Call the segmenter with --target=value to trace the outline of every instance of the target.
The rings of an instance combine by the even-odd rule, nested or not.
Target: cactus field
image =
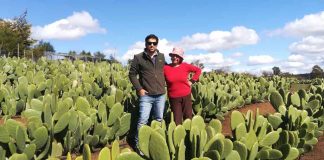
[[[229,160],[280,159],[291,160],[301,158],[307,159],[307,153],[318,150],[317,144],[323,142],[324,118],[324,79],[315,79],[304,82],[302,86],[297,85],[302,83],[297,79],[277,76],[267,77],[253,77],[245,74],[231,73],[227,74],[207,73],[202,74],[199,81],[192,86],[192,97],[194,118],[185,120],[181,125],[176,125],[167,100],[165,115],[163,122],[153,121],[139,129],[139,148],[143,155],[138,155],[130,146],[125,147],[120,145],[127,143],[132,146],[134,127],[138,113],[136,111],[138,102],[136,93],[128,79],[128,67],[118,63],[73,61],[67,60],[49,60],[42,58],[35,62],[22,58],[0,58],[0,160],[66,159],[133,160],[149,159],[156,160],[209,160],[222,159]]]

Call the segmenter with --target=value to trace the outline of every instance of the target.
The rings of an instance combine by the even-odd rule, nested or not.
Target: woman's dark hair
[[[183,62],[183,58],[180,58],[179,64],[181,64]]]
[[[146,36],[145,41],[146,43],[149,39],[153,39],[151,38],[156,39],[156,42],[159,42],[159,38],[155,35],[153,34],[149,34],[151,35]]]

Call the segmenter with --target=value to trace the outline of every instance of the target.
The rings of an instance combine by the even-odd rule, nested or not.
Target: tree
[[[11,22],[6,21],[2,20],[0,20],[0,54],[5,54],[9,56],[10,51],[12,53],[17,47],[18,37],[16,33],[14,32],[13,31],[11,27]]]
[[[82,56],[87,57],[91,57],[92,56],[90,52],[87,52],[83,50],[80,52],[81,57]]]
[[[31,39],[31,24],[28,23],[26,19],[27,14],[27,10],[21,15],[17,17],[16,17],[12,20],[4,20],[0,19],[0,53],[2,54],[6,54],[10,56],[18,56],[18,53],[20,53],[24,50],[28,49],[35,41],[36,40]]]
[[[314,65],[310,74],[311,78],[323,78],[324,76],[323,70],[320,66],[316,65]]]
[[[98,51],[94,53],[94,57],[100,59],[104,59],[105,58],[105,54],[104,54],[99,51]]]
[[[51,52],[55,52],[55,50],[52,44],[49,42],[40,41],[39,43],[39,47],[40,46],[45,50],[43,51]]]
[[[273,75],[279,75],[281,72],[279,67],[275,66],[271,69],[273,70]]]
[[[35,57],[36,59],[42,56],[44,56],[44,53],[47,52],[55,52],[54,47],[50,44],[52,43],[48,42],[40,41],[39,43],[32,48],[33,52],[34,59]]]
[[[271,76],[272,76],[272,72],[270,71],[264,71],[266,70],[262,71],[262,76],[266,77]]]
[[[200,68],[200,69],[204,69],[204,64],[199,61],[201,60],[196,60],[192,62],[191,63],[191,64],[196,66]]]
[[[109,57],[110,64],[111,63],[121,63],[111,54]]]
[[[70,56],[76,56],[77,55],[76,51],[69,51],[68,54]]]

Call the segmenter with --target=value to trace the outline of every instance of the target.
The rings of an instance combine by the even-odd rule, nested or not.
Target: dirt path
[[[237,109],[236,110],[242,113],[246,114],[248,111],[249,110],[253,111],[254,116],[258,108],[259,109],[259,113],[260,115],[264,115],[271,114],[276,112],[275,110],[269,102],[265,102],[263,103],[258,103],[254,104],[246,105],[241,108]],[[224,117],[225,119],[222,123],[223,128],[222,129],[222,133],[227,136],[232,136],[231,126],[230,123],[230,118],[232,110]]]
[[[26,118],[23,118],[19,116],[15,116],[10,118],[20,123],[22,126],[27,127],[27,123],[28,123]],[[0,117],[0,125],[3,125],[4,124],[4,120],[3,117]]]
[[[324,136],[320,136],[322,137],[319,137],[318,142],[314,147],[314,149],[312,151],[305,154],[300,157],[300,160],[323,160],[324,158]]]

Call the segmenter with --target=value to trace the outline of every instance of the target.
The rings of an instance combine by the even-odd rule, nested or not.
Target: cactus
[[[21,126],[17,126],[16,129],[16,142],[18,150],[21,152],[25,150],[26,142],[25,132],[26,132]]]
[[[185,155],[186,147],[184,143],[184,139],[182,139],[178,147],[177,152],[177,160],[185,160],[186,154]]]
[[[255,142],[250,150],[248,157],[248,160],[252,160],[256,159],[258,152],[258,145],[259,147],[258,142]]]
[[[108,118],[107,125],[110,126],[117,120],[117,118],[121,116],[124,110],[124,107],[119,103],[115,103],[117,104],[114,104],[112,108],[110,110],[109,116]]]
[[[247,159],[247,156],[248,152],[247,148],[244,143],[243,143],[239,141],[235,141],[234,143],[233,141],[234,150],[236,150],[239,154],[242,160],[243,158],[243,160]]]
[[[27,156],[28,160],[31,160],[33,157],[36,151],[36,145],[34,144],[29,144],[28,147],[27,145],[24,151],[24,152]]]
[[[43,110],[43,102],[37,99],[32,99],[30,103],[30,105],[31,109],[35,109],[34,110],[42,112]]]
[[[167,133],[167,137],[169,148],[171,153],[174,154],[176,152],[173,139],[173,132],[176,127],[176,125],[174,121],[171,121],[171,122],[168,127]]]
[[[216,145],[216,140],[218,139],[222,140],[226,139],[223,137],[225,136],[220,133],[219,133],[217,134],[208,141],[204,147],[204,152],[207,152],[209,150],[216,150],[215,146],[216,147],[215,143]]]
[[[83,157],[83,160],[91,160],[91,152],[90,148],[88,144],[84,144],[83,149],[83,155],[82,153]]]
[[[157,132],[156,131],[152,131],[150,138],[149,145],[149,153],[151,158],[155,160],[170,160],[169,151],[169,150],[166,143],[165,139]]]
[[[6,159],[5,154],[6,156],[6,150],[3,149],[1,145],[0,148],[0,160],[5,160]]]
[[[8,119],[5,123],[5,126],[11,138],[12,136],[15,140],[16,138],[16,128],[21,125],[20,123],[12,119]]]
[[[186,136],[186,132],[183,126],[182,125],[178,125],[178,127],[177,125],[173,132],[173,142],[175,147],[178,147],[179,143],[180,145],[181,140],[185,138]]]
[[[120,153],[119,143],[118,140],[115,140],[112,145],[111,154],[111,158],[112,160],[116,160],[117,157]]]
[[[215,133],[221,133],[222,131],[222,125],[220,121],[216,119],[213,119],[209,122],[209,126],[213,127],[215,131]]]
[[[226,160],[241,160],[240,155],[236,150],[232,150],[230,154],[224,159]]]
[[[43,126],[39,128],[35,131],[35,138],[32,143],[34,143],[36,146],[37,150],[41,148],[47,143],[48,137],[48,131],[46,127]]]
[[[281,152],[283,156],[282,157],[283,159],[292,160],[296,159],[299,155],[299,153],[298,149],[295,148],[290,146],[289,144],[284,144],[282,145],[281,145],[279,149]]]
[[[281,96],[278,92],[273,92],[270,94],[270,98],[269,98],[271,103],[275,110],[279,112],[284,115],[285,111],[286,113],[286,108],[283,100]]]
[[[236,140],[240,140],[241,138],[246,136],[247,132],[247,131],[246,127],[244,123],[239,123],[241,124],[238,124],[235,130],[235,138]]]
[[[83,121],[81,129],[82,129],[82,132],[87,132],[93,124],[91,118],[90,117],[86,117]],[[119,129],[119,126],[118,127]]]
[[[205,129],[205,125],[204,120],[201,116],[194,116],[191,121],[191,128],[195,127],[194,126],[198,128],[200,130],[201,130]]]
[[[105,146],[102,150],[101,148],[98,158],[98,160],[111,160],[110,149],[106,147]]]
[[[258,140],[255,132],[252,128],[246,136],[245,135],[246,142],[245,144],[248,150],[252,150],[254,143],[258,141]]]
[[[23,153],[23,154],[14,153],[9,159],[10,160],[28,160],[28,159],[27,155]]]
[[[269,150],[260,150],[262,151],[258,152],[257,157],[257,159],[268,159],[269,157]]]
[[[118,156],[116,160],[145,160],[139,156],[139,155],[133,152],[125,152],[123,153],[122,153]]]
[[[277,131],[273,131],[271,132],[266,135],[265,136],[260,142],[259,141],[260,146],[270,146],[277,142],[279,138],[279,132]]]
[[[214,129],[210,126],[208,126],[206,127],[207,137],[207,141],[208,141],[213,138],[215,134],[216,134]]]
[[[106,104],[110,110],[114,105],[115,103],[115,95],[109,95],[111,96],[106,96],[104,100],[105,100]]]
[[[46,146],[44,147],[42,151],[38,156],[38,157],[35,158],[37,159],[44,159],[47,155],[48,157],[49,150],[51,145],[51,141],[49,137],[46,143]]]
[[[218,160],[221,159],[220,156],[219,152],[216,150],[211,150],[207,152],[203,155],[209,158],[214,160]]]
[[[275,115],[269,115],[267,118],[269,123],[273,126],[274,129],[277,129],[283,121],[284,120],[280,119],[282,118]]]
[[[143,125],[139,130],[138,136],[139,138],[139,147],[142,152],[146,157],[150,157],[149,150],[150,137],[153,131],[153,129],[145,125]]]
[[[87,115],[90,115],[90,105],[87,99],[83,97],[78,97],[76,101],[76,104],[75,105],[77,110],[81,111],[82,112]]]
[[[9,133],[6,128],[5,126],[0,126],[0,142],[3,143],[8,143],[10,139],[9,134]]]
[[[268,159],[279,159],[283,156],[281,152],[282,151],[280,151],[276,149],[271,149],[268,151],[269,153]]]
[[[52,126],[52,114],[51,109],[47,103],[44,107],[43,116],[44,121],[50,129]]]
[[[129,130],[130,128],[131,118],[131,114],[129,113],[125,113],[120,119],[120,125],[121,125],[119,129],[116,134],[116,136],[122,136],[126,134]]]
[[[54,127],[54,133],[58,133],[60,132],[68,126],[70,117],[70,112],[65,112],[60,118],[57,122]]]
[[[68,112],[70,112],[70,117],[69,121],[68,128],[70,131],[75,132],[77,130],[77,126],[78,128],[80,124],[79,123],[79,116],[77,111],[72,110]]]
[[[123,91],[119,89],[117,89],[116,92],[115,98],[115,102],[120,103],[122,103],[124,95],[123,96]]]
[[[184,120],[184,121],[182,125],[184,126],[185,130],[187,130],[187,131],[191,129],[191,119],[188,119]]]
[[[292,106],[293,105],[299,107],[301,106],[301,100],[298,94],[299,93],[296,93],[292,94],[290,98]]]
[[[52,141],[51,156],[54,157],[58,157],[62,156],[63,150],[62,144],[61,143],[53,142]]]
[[[244,123],[245,121],[245,120],[242,114],[238,111],[234,110],[231,114],[231,128],[232,130],[236,129],[236,128],[240,123]]]
[[[199,142],[198,140],[199,144],[199,151],[198,149],[199,153],[203,153],[204,146],[205,146],[208,140],[208,136],[206,130],[202,130],[200,131]]]

